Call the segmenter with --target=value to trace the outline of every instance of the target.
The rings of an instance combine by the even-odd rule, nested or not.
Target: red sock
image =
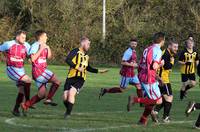
[[[24,94],[20,93],[18,93],[18,95],[16,99],[16,103],[14,109],[14,111],[18,111],[18,107],[19,108],[21,103],[22,103],[24,96]]]
[[[57,90],[59,86],[58,84],[54,83],[53,83],[50,89],[48,94],[47,99],[52,99],[52,98]]]
[[[114,88],[106,89],[107,94],[108,93],[122,93],[122,90],[121,89],[117,87],[112,87]]]
[[[142,98],[134,97],[134,99],[133,99],[135,103],[142,103],[148,105],[152,105],[156,104],[157,101],[152,99],[146,98]]]
[[[29,107],[38,102],[42,99],[36,94],[35,96],[34,96],[29,100],[25,102],[25,105]]]
[[[137,96],[139,97],[143,97],[143,94],[142,89],[137,89]]]
[[[30,91],[31,83],[25,83],[24,86],[24,93],[26,101],[30,99]]]
[[[145,109],[141,118],[140,117],[140,122],[144,124],[148,123],[147,122],[148,117],[151,113],[151,112],[153,109],[153,105],[147,105],[146,104]]]

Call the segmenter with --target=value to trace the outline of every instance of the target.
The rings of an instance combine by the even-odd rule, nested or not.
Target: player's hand
[[[83,72],[84,70],[84,68],[80,67],[77,69],[79,72]]]
[[[132,67],[138,67],[138,64],[134,62],[131,62],[130,65]]]
[[[98,70],[99,73],[105,73],[109,71],[108,69],[101,69],[103,70]]]
[[[164,66],[165,62],[163,59],[160,64],[160,67]]]

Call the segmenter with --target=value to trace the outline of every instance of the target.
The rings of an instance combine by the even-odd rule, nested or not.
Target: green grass
[[[98,98],[98,94],[101,87],[107,87],[118,86],[120,80],[118,68],[110,68],[108,73],[104,74],[88,74],[88,77],[83,89],[77,97],[72,117],[68,120],[63,120],[63,114],[65,110],[62,101],[62,97],[63,87],[68,70],[67,66],[51,66],[48,68],[56,73],[59,78],[62,82],[62,85],[54,98],[54,102],[58,102],[59,106],[55,107],[46,106],[41,102],[36,105],[37,109],[28,111],[28,117],[22,117],[16,118],[12,116],[11,111],[15,101],[17,90],[13,82],[8,79],[5,73],[5,65],[0,64],[1,69],[0,70],[0,131],[4,132],[9,131],[9,132],[13,131],[17,132],[28,131],[34,132],[37,131],[49,131],[47,132],[56,131],[65,131],[80,132],[84,131],[107,132],[122,132],[145,131],[149,132],[182,131],[182,132],[195,131],[192,126],[197,117],[199,113],[198,111],[194,112],[188,119],[184,115],[184,111],[188,100],[195,100],[196,101],[200,101],[199,94],[200,96],[200,91],[198,85],[188,93],[188,99],[184,101],[178,101],[178,92],[181,85],[179,72],[173,72],[171,77],[172,87],[174,91],[174,101],[171,113],[171,117],[173,121],[183,121],[185,122],[174,124],[176,123],[172,123],[167,125],[157,125],[153,124],[150,119],[148,126],[145,128],[138,126],[134,126],[137,122],[139,118],[143,111],[143,108],[141,108],[137,105],[133,108],[133,112],[127,113],[126,108],[127,98],[129,94],[135,93],[135,88],[132,88],[128,91],[122,94],[115,94],[105,95],[99,102]],[[33,81],[31,92],[32,95],[38,92]],[[29,64],[25,67],[29,76],[31,72]]]

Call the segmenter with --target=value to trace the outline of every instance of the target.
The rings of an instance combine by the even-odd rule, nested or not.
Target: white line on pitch
[[[16,118],[8,118],[10,119],[6,119],[5,122],[6,123],[10,125],[16,126],[19,127],[33,128],[46,129],[51,129],[64,131],[69,132],[84,132],[82,131],[86,132],[100,130],[105,130],[112,129],[125,128],[133,126],[131,125],[127,125],[117,126],[113,126],[101,128],[84,128],[76,129],[64,127],[54,127],[50,128],[49,126],[34,126],[25,124],[17,123],[15,122]],[[167,124],[182,124],[195,122],[192,120],[188,120],[190,121],[172,121],[169,123]],[[160,123],[157,125],[165,125],[164,123]]]

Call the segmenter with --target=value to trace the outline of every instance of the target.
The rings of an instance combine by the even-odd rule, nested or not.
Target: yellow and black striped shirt
[[[92,72],[94,73],[98,73],[98,69],[92,68],[89,64],[89,56],[83,52],[80,48],[76,48],[72,50],[68,55],[66,59],[66,63],[70,66],[69,72],[67,78],[79,77],[84,79],[85,81],[86,77],[86,71]],[[78,68],[81,67],[85,70],[82,72],[78,71]]]
[[[199,58],[198,57],[198,53],[195,51],[194,50],[191,54],[187,49],[184,49],[181,53],[179,57],[179,61],[186,62],[186,63],[185,65],[181,65],[181,73],[184,74],[194,74],[196,70],[196,60],[197,62]]]
[[[162,80],[165,84],[170,83],[170,78],[169,80],[170,73],[172,70],[173,64],[174,66],[174,60],[172,63],[171,58],[175,56],[170,52],[170,51],[169,49],[165,49],[164,51],[163,49],[162,60],[164,60],[165,64],[160,68],[159,72],[159,76],[160,76]]]

